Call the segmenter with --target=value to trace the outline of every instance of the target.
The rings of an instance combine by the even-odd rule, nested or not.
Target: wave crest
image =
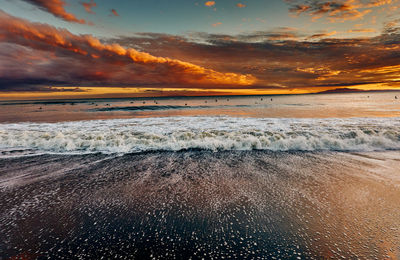
[[[93,152],[112,153],[127,153],[157,150],[174,151],[189,149],[203,149],[215,151],[222,150],[242,150],[303,151],[325,150],[344,151],[359,151],[392,150],[400,149],[400,120],[395,118],[313,119],[276,119],[213,117],[170,117],[166,118],[149,118],[105,120],[55,123],[34,123],[0,124],[0,150],[23,149],[59,153],[89,153]]]

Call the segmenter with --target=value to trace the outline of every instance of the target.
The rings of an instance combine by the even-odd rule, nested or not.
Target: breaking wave
[[[214,108],[212,109],[221,108],[238,108],[249,107],[253,107],[255,106],[247,105],[231,105],[209,106],[192,106],[164,105],[166,106],[158,105],[153,106],[151,105],[147,105],[145,106],[138,106],[110,107],[106,107],[90,109],[89,111],[99,112],[118,111],[146,111],[167,110],[171,110],[192,109],[207,109]]]
[[[0,151],[19,151],[24,150],[51,153],[91,153],[95,152],[110,153],[127,153],[159,150],[164,151],[176,151],[188,149],[202,149],[215,151],[224,150],[261,150],[284,151],[314,151],[318,150],[341,151],[362,151],[395,150],[400,149],[400,118],[306,119],[243,118],[222,117],[167,117],[163,118],[141,118],[52,123],[32,123],[0,124]]]

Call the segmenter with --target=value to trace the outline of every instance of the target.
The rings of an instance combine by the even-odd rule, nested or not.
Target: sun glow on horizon
[[[0,100],[20,100],[43,99],[69,99],[92,98],[114,98],[157,97],[180,96],[208,96],[231,95],[286,95],[307,94],[311,94],[328,91],[336,91],[340,92],[341,89],[349,91],[370,91],[393,90],[400,90],[400,87],[391,87],[387,85],[377,84],[369,84],[361,87],[357,86],[343,86],[339,88],[335,87],[315,87],[295,89],[228,89],[212,89],[190,88],[159,88],[137,87],[52,87],[48,87],[53,91],[41,92],[16,92],[0,93]]]

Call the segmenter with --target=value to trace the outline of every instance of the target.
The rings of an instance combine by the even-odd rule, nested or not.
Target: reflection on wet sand
[[[215,153],[204,151],[189,151],[185,152],[160,152],[124,155],[120,157],[110,157],[105,155],[69,156],[46,155],[21,158],[0,159],[0,229],[4,230],[0,245],[0,253],[6,257],[26,255],[34,258],[38,256],[51,258],[70,257],[89,259],[105,257],[122,258],[224,258],[328,258],[395,259],[400,257],[400,182],[398,170],[400,166],[400,154],[396,152],[367,153],[232,151]]]

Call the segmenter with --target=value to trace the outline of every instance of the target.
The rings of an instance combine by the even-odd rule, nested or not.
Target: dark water
[[[400,92],[331,94],[305,95],[261,96],[230,96],[208,97],[177,97],[102,99],[38,100],[16,101],[0,101],[0,122],[57,122],[104,119],[142,118],[188,116],[220,116],[266,118],[339,118],[362,117],[400,117],[400,100],[395,97],[400,96]]]
[[[396,259],[400,257],[400,155],[398,151],[361,153],[315,152],[230,151],[216,153],[204,151],[187,151],[183,152],[155,152],[123,155],[119,157],[99,154],[85,155],[47,155],[0,159],[0,254],[1,258],[20,257],[26,259],[133,259],[224,259],[330,259],[382,259],[387,258]]]

